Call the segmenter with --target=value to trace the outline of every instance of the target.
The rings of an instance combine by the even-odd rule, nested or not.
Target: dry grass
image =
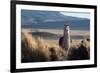
[[[26,62],[28,58],[30,62],[31,61],[43,61],[41,60],[45,61],[43,60],[48,60],[49,57],[48,56],[49,52],[47,51],[48,49],[47,50],[48,45],[46,44],[44,44],[44,42],[41,38],[37,37],[32,37],[32,35],[24,32],[22,32],[22,57]],[[45,51],[46,51],[46,52],[45,53]],[[30,61],[30,59],[31,59],[31,60]]]
[[[59,42],[54,40],[49,41],[51,40],[45,40],[42,38],[33,36],[27,32],[22,32],[22,41],[21,39],[22,43],[22,62],[35,62],[54,61],[69,60],[74,60],[81,59],[79,60],[84,59],[89,59],[90,51],[90,41],[84,40],[83,41],[79,40],[72,40],[71,47],[68,51],[63,50],[65,49],[59,47],[58,43],[56,42]]]

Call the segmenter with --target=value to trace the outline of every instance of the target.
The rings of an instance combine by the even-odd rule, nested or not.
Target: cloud
[[[86,18],[90,19],[90,14],[88,13],[76,12],[59,12],[62,14],[68,16],[70,16],[82,18]]]

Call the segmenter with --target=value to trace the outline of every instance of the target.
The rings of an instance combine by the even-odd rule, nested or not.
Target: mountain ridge
[[[73,29],[88,30],[90,29],[90,20],[85,18],[81,18],[69,16],[66,16],[60,13],[61,12],[53,11],[43,11],[29,10],[22,10],[21,13],[21,25],[22,23],[21,27],[24,28],[35,28],[39,29],[37,28],[44,29],[63,29],[64,25],[65,24],[71,25],[69,26]]]
[[[28,23],[33,22],[31,23],[45,22],[49,22],[62,21],[76,20],[87,20],[89,19],[76,17],[70,16],[66,16],[60,13],[61,12],[53,11],[38,11],[34,10],[36,11],[30,10],[22,10],[21,13],[22,21],[23,19],[22,23]],[[26,22],[26,20],[27,20],[27,21]]]

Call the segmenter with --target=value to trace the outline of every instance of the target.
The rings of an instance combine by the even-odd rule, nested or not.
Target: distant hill
[[[91,29],[90,28],[90,24],[89,26],[90,23],[90,20],[85,18],[81,18],[69,16],[66,16],[60,13],[61,12],[51,11],[38,11],[34,10],[36,11],[30,10],[22,10],[21,13],[21,17],[22,21],[21,19],[22,27],[23,28],[34,28],[49,29],[63,29],[64,24],[70,24],[71,28],[72,29],[87,30]]]
[[[58,40],[60,36],[61,37],[63,35],[59,34],[56,34],[48,32],[28,32],[34,36],[38,36],[46,39],[54,39]],[[70,37],[73,39],[83,39],[85,37],[81,35],[71,35]],[[87,35],[86,34],[85,38],[89,38],[91,36]]]
[[[31,32],[29,33],[35,36],[38,36],[47,38],[51,37],[49,38],[57,38],[59,37],[55,34],[48,32]]]

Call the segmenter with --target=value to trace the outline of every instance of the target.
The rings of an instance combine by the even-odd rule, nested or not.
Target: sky
[[[62,14],[68,16],[78,17],[82,18],[86,18],[90,19],[90,14],[88,13],[76,12],[59,12]]]

